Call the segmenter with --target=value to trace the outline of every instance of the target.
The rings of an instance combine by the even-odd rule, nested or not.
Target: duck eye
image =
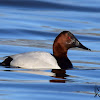
[[[71,37],[68,37],[68,39],[71,39]]]

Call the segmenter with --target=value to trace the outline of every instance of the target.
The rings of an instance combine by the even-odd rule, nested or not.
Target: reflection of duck
[[[52,77],[59,78],[65,79],[63,78],[70,76],[66,74],[66,70],[62,69],[52,69],[52,71],[50,72],[55,73],[55,76]]]
[[[66,81],[66,77],[70,76],[66,74],[66,70],[62,69],[52,69],[52,71],[51,72],[55,74],[51,77],[53,77],[57,79],[53,79],[48,82],[59,83],[65,83]]]
[[[48,72],[49,71],[39,70],[33,70],[35,69],[31,70],[29,69],[25,69],[21,70],[23,69],[15,70],[16,69],[13,70],[9,68],[5,70],[2,71],[7,71],[21,73],[33,74],[38,75],[49,76],[50,78],[50,80],[48,80],[49,82],[54,83],[61,83],[72,82],[72,80],[66,78],[69,77],[73,77],[71,76],[66,74],[66,70],[62,69],[53,69]],[[22,81],[27,82],[38,82],[36,81],[42,82],[39,80],[20,80],[22,83]],[[43,81],[44,81],[44,80],[43,79]]]
[[[68,58],[67,56],[67,52],[69,48],[77,47],[82,48],[86,50],[91,50],[81,44],[75,37],[71,32],[67,31],[64,31],[62,32],[58,35],[54,41],[53,48],[53,55],[49,54],[51,53],[43,52],[31,52],[19,54],[8,56],[9,57],[5,59],[1,64],[4,66],[12,66],[25,68],[32,69],[42,69],[40,68],[45,69],[66,69],[71,68],[73,67],[71,62]]]

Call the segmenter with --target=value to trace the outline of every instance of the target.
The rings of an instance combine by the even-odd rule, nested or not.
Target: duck
[[[81,43],[70,31],[62,31],[55,39],[53,45],[53,54],[47,52],[37,51],[22,53],[9,56],[7,56],[1,64],[2,66],[17,67],[28,69],[64,69],[64,70],[68,69],[73,68],[73,66],[67,55],[67,53],[70,48],[74,48],[76,47],[91,51],[92,50],[88,48]]]

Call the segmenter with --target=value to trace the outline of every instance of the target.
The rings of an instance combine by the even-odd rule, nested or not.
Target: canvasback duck
[[[72,33],[68,31],[64,31],[60,33],[55,39],[53,45],[53,54],[51,54],[47,52],[30,52],[24,53],[8,56],[1,64],[4,66],[9,66],[18,67],[30,69],[64,69],[73,68],[73,66],[70,60],[68,59],[67,54],[68,49],[75,47],[81,48],[87,50],[91,50],[89,49],[80,43]]]

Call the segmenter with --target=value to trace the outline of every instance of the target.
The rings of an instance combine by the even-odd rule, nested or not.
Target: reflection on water
[[[55,91],[55,92],[60,93],[60,90],[63,93],[67,94],[71,93],[71,94],[75,93],[78,94],[80,93],[85,95],[90,94],[92,95],[92,98],[95,94],[94,89],[94,84],[98,84],[99,87],[99,82],[100,81],[96,82],[94,81],[100,78],[96,76],[99,74],[99,70],[82,70],[78,69],[68,70],[58,70],[54,69],[50,70],[32,70],[28,69],[12,68],[5,68],[1,66],[1,67],[0,74],[1,72],[0,80],[0,84],[3,89],[5,86],[11,88],[15,88],[17,92],[18,90],[19,92],[19,88],[22,92],[24,88],[25,90],[26,91],[32,91],[32,93],[37,91],[41,94],[39,91],[44,92],[42,93],[46,92],[50,93],[50,94]],[[93,73],[93,72],[98,74],[92,75],[90,74]],[[58,83],[67,83],[65,84],[59,84],[58,86]],[[48,83],[52,83],[51,85]],[[31,92],[27,93],[29,94]],[[50,92],[51,91],[53,92]]]
[[[66,77],[70,76],[66,74],[66,70],[58,69],[52,69],[52,71],[50,72],[55,73],[55,76],[51,76],[56,78],[58,79],[54,79],[50,80],[50,82],[57,83],[65,83],[67,81]]]
[[[34,69],[36,70],[30,69],[23,69],[17,68],[5,67],[5,70],[0,70],[3,71],[9,72],[12,73],[13,72],[18,74],[23,73],[27,73],[29,75],[37,75],[42,76],[40,75],[45,76],[47,76],[49,78],[48,81],[48,82],[57,83],[80,83],[80,79],[84,77],[81,77],[81,74],[84,75],[83,74],[83,73],[87,75],[89,75],[89,73],[86,74],[86,72],[90,71],[90,74],[91,75],[91,71],[94,72],[92,71],[97,71],[97,69],[76,69],[76,68],[72,70],[71,68],[71,70],[57,69],[48,70],[40,69]],[[30,82],[28,83],[33,82],[45,82],[43,79],[42,81],[40,77],[38,81],[37,79],[35,80],[32,79],[32,80],[23,79],[25,80],[21,79],[19,80],[18,78],[17,80],[15,79],[11,81],[14,82],[27,82],[25,83]],[[71,71],[73,73],[74,71],[74,74],[69,75],[68,72]],[[91,83],[90,81],[91,84],[96,83],[96,82]],[[8,79],[6,80],[4,81],[8,81]],[[86,81],[84,80],[84,82],[88,82]],[[80,75],[79,77],[78,74],[80,74]],[[9,82],[10,81],[12,80],[9,80]],[[90,77],[92,77],[90,76],[88,76]],[[82,72],[80,73],[82,74],[79,73]]]
[[[13,72],[25,73],[32,74],[43,75],[48,76],[56,78],[48,81],[50,82],[63,83],[67,82],[66,81],[66,77],[70,76],[66,74],[66,70],[58,69],[52,69],[51,72],[47,72],[44,70],[18,70],[19,68],[16,70],[10,70],[10,69],[9,65],[8,68],[6,65],[6,69],[7,67],[8,69],[2,71],[6,71],[10,72],[8,71]],[[67,79],[67,81],[68,81],[68,80]],[[24,80],[24,82],[25,82],[25,81]]]
[[[50,76],[51,77],[49,81],[50,82],[57,83],[61,83],[72,82],[73,81],[74,83],[74,80],[70,79],[66,79],[69,77],[74,77],[76,76],[71,76],[66,73],[66,70],[62,69],[53,69],[49,72],[46,72],[48,71],[41,69],[43,70],[40,70],[36,69],[38,70],[34,69],[36,70],[24,69],[16,68],[12,68],[8,66],[9,67],[6,66],[5,68],[8,68],[4,70],[0,70],[3,71],[11,72],[24,73],[33,74],[46,76]],[[25,80],[14,80],[14,82],[40,82],[35,80],[34,81],[30,80],[32,81],[28,80],[27,81]],[[7,81],[9,80],[4,80]],[[12,81],[13,83],[13,80]]]

